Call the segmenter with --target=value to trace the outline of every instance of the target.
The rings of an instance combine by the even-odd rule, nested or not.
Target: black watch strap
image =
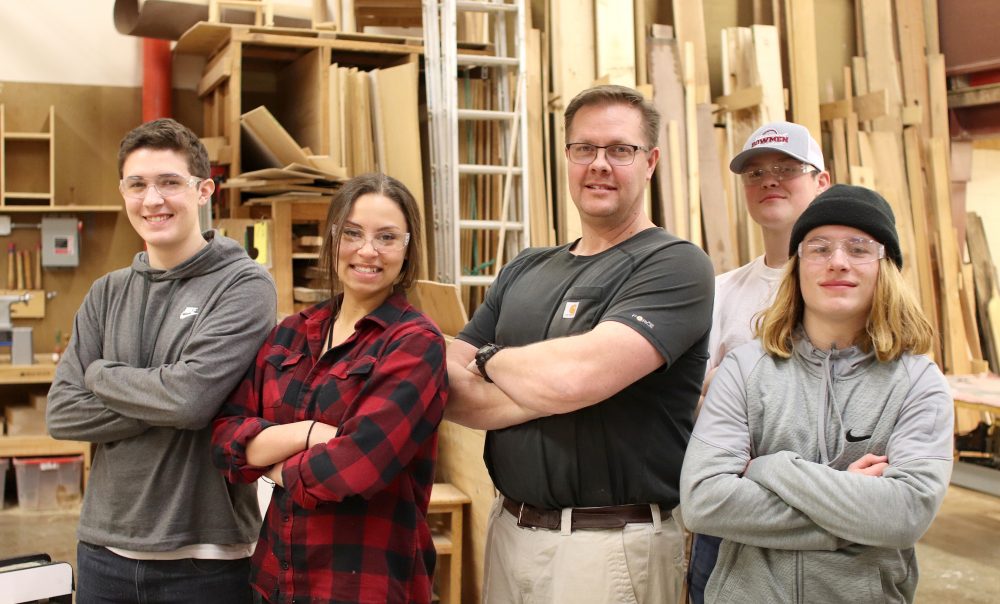
[[[494,343],[489,343],[478,349],[475,356],[476,364],[479,372],[486,382],[493,383],[486,370],[486,364],[496,353],[500,351],[503,347]]]

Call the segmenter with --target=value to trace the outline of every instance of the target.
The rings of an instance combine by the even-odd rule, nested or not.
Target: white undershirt
[[[191,558],[200,559],[233,560],[245,558],[252,556],[257,542],[246,544],[230,544],[226,545],[214,544],[192,544],[174,550],[153,552],[147,551],[136,551],[107,546],[108,550],[122,557],[139,560],[174,560]]]

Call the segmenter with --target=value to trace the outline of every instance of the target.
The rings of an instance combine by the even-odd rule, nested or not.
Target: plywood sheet
[[[378,97],[375,102],[383,136],[380,142],[384,163],[381,168],[386,173],[398,179],[410,190],[416,201],[424,231],[424,235],[421,240],[424,248],[422,252],[423,263],[417,274],[422,277],[427,277],[427,265],[426,234],[430,227],[424,212],[424,190],[418,109],[420,102],[418,95],[418,74],[416,61],[394,67],[374,70],[372,76],[377,83]]]
[[[308,164],[308,158],[297,142],[277,120],[265,106],[260,106],[242,115],[240,120],[244,130],[262,147],[273,155],[279,166],[295,163]]]

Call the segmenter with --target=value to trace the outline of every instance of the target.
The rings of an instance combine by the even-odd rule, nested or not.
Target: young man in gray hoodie
[[[76,315],[71,341],[58,367],[49,393],[47,423],[53,438],[87,441],[97,444],[79,523],[77,602],[245,602],[251,598],[248,561],[261,522],[253,485],[229,485],[210,463],[211,419],[251,362],[276,319],[276,293],[272,279],[235,241],[199,230],[198,211],[214,192],[206,149],[192,131],[173,120],[163,118],[139,126],[122,139],[118,159],[120,186],[129,220],[146,245],[128,267],[108,274],[94,282]]]

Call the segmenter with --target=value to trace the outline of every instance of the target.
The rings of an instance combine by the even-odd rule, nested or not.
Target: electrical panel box
[[[43,217],[41,223],[42,265],[46,267],[75,267],[79,265],[80,248],[78,222],[77,218],[65,218]]]

